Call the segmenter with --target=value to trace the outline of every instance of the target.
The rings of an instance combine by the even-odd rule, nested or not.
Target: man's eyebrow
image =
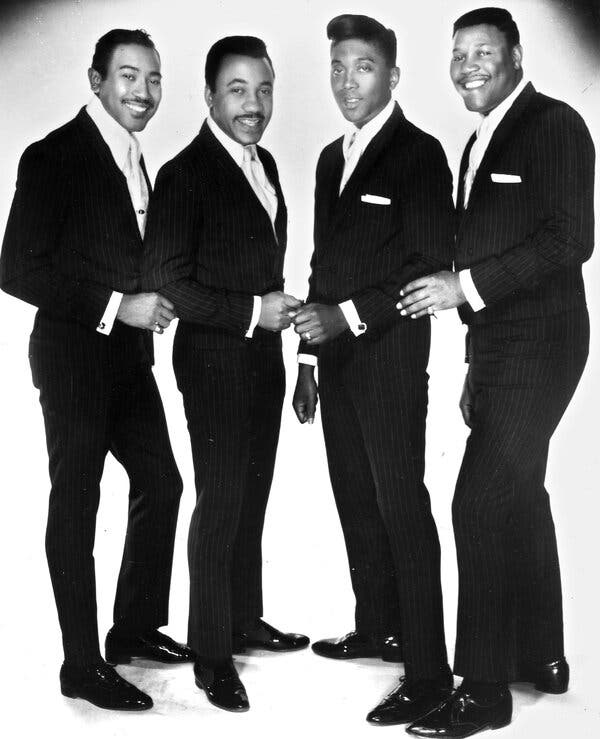
[[[120,66],[118,70],[122,70],[129,69],[133,71],[140,72],[141,70],[137,67],[130,65],[125,64]],[[151,71],[150,74],[162,78],[162,76],[160,72],[156,71]]]
[[[366,57],[360,57],[356,60],[359,61],[368,61],[372,63],[376,63],[374,58],[369,56],[364,56]],[[330,64],[342,64],[341,60],[336,59],[332,59]]]

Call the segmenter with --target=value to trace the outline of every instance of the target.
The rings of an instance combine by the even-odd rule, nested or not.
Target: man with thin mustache
[[[161,334],[175,316],[171,302],[155,292],[140,293],[145,220],[150,186],[135,133],[143,130],[156,111],[161,99],[160,56],[145,31],[114,29],[99,39],[88,75],[94,97],[72,121],[27,148],[20,161],[16,191],[6,229],[0,264],[0,279],[3,290],[38,307],[30,344],[30,362],[44,417],[52,483],[46,537],[46,550],[62,634],[65,659],[59,675],[63,695],[83,698],[100,707],[121,710],[151,709],[152,699],[121,678],[111,666],[139,657],[164,662],[190,661],[192,652],[156,629],[168,620],[168,601],[175,530],[182,484],[171,450],[162,404],[151,369],[153,356],[151,331]],[[106,639],[106,663],[100,656],[97,625],[93,547],[103,465],[108,451],[124,466],[130,481],[128,526],[114,609],[114,625]]]
[[[451,698],[409,728],[409,733],[427,737],[462,737],[508,725],[512,716],[510,681],[529,681],[542,693],[564,693],[569,687],[569,668],[564,651],[560,571],[549,497],[544,485],[550,440],[576,388],[586,362],[590,333],[581,266],[593,252],[594,147],[584,121],[570,106],[539,93],[524,76],[519,31],[509,11],[496,8],[481,8],[462,15],[454,24],[451,78],[467,109],[479,114],[479,123],[464,152],[460,168],[457,213],[456,272],[441,272],[406,284],[398,308],[411,319],[456,306],[468,329],[468,371],[460,407],[471,430],[453,498],[453,517],[459,572],[459,602],[454,672],[464,680]]]
[[[246,711],[250,705],[231,655],[256,648],[279,652],[307,647],[307,636],[282,632],[262,620],[262,578],[261,537],[274,466],[285,386],[280,332],[290,326],[289,312],[301,305],[299,300],[283,292],[283,264],[286,246],[287,212],[274,158],[258,144],[271,117],[275,73],[264,42],[254,37],[234,36],[216,41],[207,54],[205,98],[210,112],[197,137],[159,172],[147,233],[147,289],[157,289],[173,303],[180,319],[174,342],[174,371],[183,397],[194,461],[197,502],[191,521],[188,550],[191,582],[188,640],[196,654],[195,681],[214,705],[229,711]]]

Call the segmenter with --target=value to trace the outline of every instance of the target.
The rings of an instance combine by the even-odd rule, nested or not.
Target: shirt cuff
[[[474,312],[477,312],[486,307],[484,302],[478,292],[472,278],[470,269],[465,269],[458,272],[460,285],[467,301]]]
[[[304,364],[311,365],[315,368],[318,364],[318,359],[315,355],[299,353],[297,356],[297,360],[298,364]]]
[[[110,335],[118,312],[123,295],[123,293],[113,291],[102,317],[96,329],[100,333],[106,335]]]
[[[260,317],[261,308],[262,300],[260,296],[253,296],[254,303],[253,304],[253,310],[250,324],[248,329],[245,335],[246,338],[252,338],[254,330],[258,324]]]
[[[342,311],[350,329],[355,336],[358,336],[366,332],[367,326],[360,318],[356,308],[352,300],[348,300],[338,305]]]

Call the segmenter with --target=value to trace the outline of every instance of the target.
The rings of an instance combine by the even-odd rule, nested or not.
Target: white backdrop
[[[428,0],[418,3],[297,0],[286,5],[268,0],[220,0],[205,4],[188,0],[60,0],[12,4],[0,18],[0,79],[1,120],[0,227],[4,225],[12,197],[18,159],[25,147],[74,116],[90,97],[86,75],[96,39],[112,27],[143,28],[150,32],[162,56],[164,81],[162,106],[141,137],[151,175],[195,135],[206,113],[202,95],[204,57],[210,45],[225,34],[246,33],[265,38],[276,70],[274,115],[263,142],[276,157],[290,213],[286,290],[304,298],[311,245],[313,175],[319,150],[343,131],[343,122],[329,91],[326,22],[340,12],[363,12],[378,18],[397,32],[401,79],[395,95],[409,119],[441,139],[454,174],[463,147],[476,122],[454,91],[448,75],[452,21],[478,4],[461,0]],[[11,736],[29,736],[34,730],[71,735],[82,730],[107,736],[157,736],[173,728],[183,737],[214,730],[220,736],[302,735],[317,729],[358,737],[371,731],[363,717],[393,683],[398,669],[371,659],[345,665],[317,659],[310,653],[273,657],[245,657],[238,661],[253,706],[250,714],[235,717],[213,709],[194,687],[189,667],[150,670],[137,667],[121,670],[155,697],[156,710],[144,716],[120,716],[59,697],[57,676],[62,651],[43,545],[48,490],[47,463],[41,413],[28,368],[27,345],[34,309],[3,294],[0,298],[0,408],[1,490],[0,542],[4,605],[0,612],[2,722],[11,726]],[[515,690],[515,721],[504,736],[597,736],[600,729],[600,700],[596,695],[598,649],[596,549],[600,465],[596,429],[600,396],[594,381],[600,362],[595,320],[600,314],[598,257],[585,267],[592,326],[592,352],[582,383],[553,441],[547,480],[553,503],[563,574],[567,652],[573,670],[572,691],[561,697],[542,696],[531,689]],[[288,332],[284,337],[289,396],[286,400],[278,458],[264,535],[265,618],[279,627],[307,632],[313,639],[341,634],[352,628],[354,606],[341,534],[329,486],[320,424],[300,428],[289,403],[296,375],[294,337]],[[453,312],[433,321],[427,460],[427,481],[441,538],[448,647],[452,657],[456,607],[456,565],[449,506],[466,436],[457,405],[463,374],[464,330]],[[600,64],[585,29],[575,25],[565,3],[546,0],[517,0],[495,4],[510,8],[521,30],[525,72],[539,90],[569,102],[584,115],[596,142],[600,142]],[[185,640],[187,611],[186,532],[194,498],[192,466],[185,421],[170,362],[173,329],[157,340],[157,372],[175,451],[185,483],[175,555],[169,633]],[[111,624],[111,609],[126,520],[126,477],[117,464],[109,458],[103,482],[96,549],[100,638]]]

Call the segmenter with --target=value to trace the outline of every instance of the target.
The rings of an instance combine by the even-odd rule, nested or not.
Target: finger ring
[[[304,335],[304,337],[306,341],[310,341],[311,340],[311,336],[310,331],[306,331]]]
[[[435,313],[432,306],[429,306],[427,310],[428,314],[431,316],[435,316]]]

